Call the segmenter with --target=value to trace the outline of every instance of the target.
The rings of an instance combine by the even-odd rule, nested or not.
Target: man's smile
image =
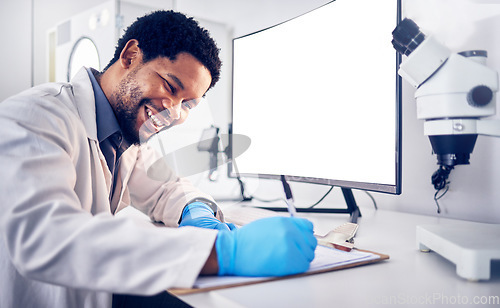
[[[164,128],[172,124],[173,121],[170,118],[168,109],[163,110],[160,114],[154,109],[148,106],[144,106],[145,110],[148,117],[151,122],[156,130],[159,131]]]

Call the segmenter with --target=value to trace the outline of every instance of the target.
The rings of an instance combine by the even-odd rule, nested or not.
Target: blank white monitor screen
[[[398,0],[336,0],[307,13],[272,27],[233,40],[233,84],[232,133],[248,136],[251,141],[250,148],[236,159],[237,172],[241,175],[257,175],[271,178],[276,175],[288,175],[289,179],[400,194],[400,82],[397,72],[398,59],[391,43],[393,30],[399,19],[400,4]]]

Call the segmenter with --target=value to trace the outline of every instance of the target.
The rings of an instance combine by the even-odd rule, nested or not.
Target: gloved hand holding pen
[[[219,231],[215,246],[219,268],[218,275],[255,276],[281,276],[301,273],[307,270],[314,257],[317,241],[313,234],[313,224],[306,219],[291,217],[271,217],[255,221],[238,229],[230,231]]]

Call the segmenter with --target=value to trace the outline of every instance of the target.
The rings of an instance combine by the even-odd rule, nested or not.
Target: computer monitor
[[[285,174],[287,180],[306,182],[394,194],[401,194],[401,81],[397,71],[400,60],[391,43],[393,30],[401,18],[401,0],[335,0],[292,19],[263,30],[233,39],[233,64],[231,149],[239,149],[237,135],[249,136],[251,142],[250,147],[235,159],[230,172],[232,176],[256,176],[264,178],[278,179]]]

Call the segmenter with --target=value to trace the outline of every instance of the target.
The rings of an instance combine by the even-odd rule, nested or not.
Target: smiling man
[[[190,109],[194,108],[209,89],[215,85],[219,78],[221,64],[215,44],[208,34],[199,28],[194,28],[190,30],[201,30],[198,34],[183,37],[172,31],[165,32],[161,29],[167,26],[145,29],[143,25],[149,21],[145,18],[141,18],[132,26],[120,40],[114,58],[99,78],[99,83],[114,111],[125,136],[129,143],[138,144],[140,140],[138,133],[143,124],[150,125],[150,129],[157,131],[175,125],[181,124],[189,114]],[[171,18],[172,27],[179,26],[183,20],[176,20]],[[141,43],[136,39],[141,36]]]
[[[211,75],[207,68],[189,53],[182,52],[176,56],[174,60],[166,58],[158,58],[143,64],[143,56],[136,40],[130,40],[124,48],[122,56],[117,65],[112,66],[99,78],[100,84],[110,103],[123,130],[126,140],[136,145],[140,142],[138,133],[142,125],[149,121],[157,132],[171,126],[181,124],[189,114],[190,109],[194,108],[208,90],[211,83]]]
[[[118,43],[114,57],[102,73],[90,68],[82,68],[70,83],[57,83],[40,85],[10,98],[0,104],[0,163],[2,170],[0,181],[0,281],[0,307],[115,307],[141,305],[152,307],[174,300],[164,290],[173,287],[190,287],[200,274],[260,276],[277,276],[300,273],[306,270],[314,256],[316,243],[311,222],[297,218],[277,218],[261,220],[238,229],[224,222],[221,212],[213,199],[170,171],[159,182],[147,177],[143,162],[153,154],[139,143],[153,134],[182,123],[219,79],[221,65],[216,44],[205,29],[199,27],[193,19],[172,11],[157,11],[140,18],[128,28]],[[162,228],[113,215],[130,204],[167,227]],[[149,296],[136,297],[127,294]]]

